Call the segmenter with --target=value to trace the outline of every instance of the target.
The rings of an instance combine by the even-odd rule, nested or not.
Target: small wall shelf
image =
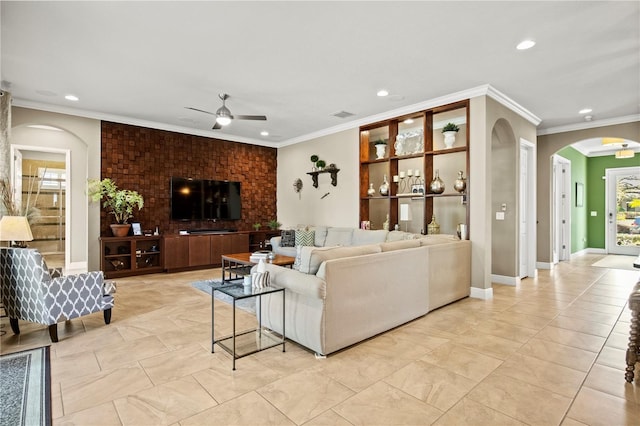
[[[307,174],[312,176],[313,184],[314,188],[318,188],[318,175],[324,173],[330,173],[331,177],[331,183],[333,186],[337,186],[337,174],[340,170],[341,169],[334,168],[332,169],[327,169],[318,171],[308,172]]]

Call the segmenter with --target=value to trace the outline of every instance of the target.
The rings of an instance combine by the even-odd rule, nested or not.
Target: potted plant
[[[261,228],[261,225],[262,227],[261,223],[255,223],[252,226],[256,232],[257,231]]]
[[[318,170],[323,170],[326,164],[327,163],[323,160],[319,160],[315,163]]]
[[[102,207],[107,209],[108,214],[113,214],[116,224],[110,224],[114,236],[126,236],[131,226],[128,221],[133,215],[134,209],[140,210],[144,205],[144,200],[142,195],[135,191],[119,189],[113,180],[109,178],[100,180],[94,179],[89,179],[88,194],[91,201],[96,202],[103,200]]]
[[[269,221],[267,225],[271,230],[275,230],[279,228],[281,225],[282,224],[275,219],[273,219]]]
[[[459,126],[454,123],[450,122],[443,127],[442,132],[444,136],[444,143],[447,148],[452,148],[455,143],[456,135],[459,130]]]
[[[382,159],[385,157],[387,142],[385,139],[381,138],[374,142],[374,144],[376,151],[376,159]]]
[[[312,171],[315,171],[316,169],[316,163],[319,159],[318,155],[314,155],[316,154],[310,156],[310,160],[312,163]]]

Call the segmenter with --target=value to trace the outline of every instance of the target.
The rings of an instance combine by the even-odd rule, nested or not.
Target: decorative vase
[[[466,190],[466,179],[463,175],[463,171],[459,171],[458,173],[458,177],[455,181],[454,184],[454,188],[457,192],[462,193]]]
[[[432,221],[428,224],[427,231],[428,229],[428,234],[439,234],[440,232],[440,225],[436,222],[435,215],[432,215]]]
[[[455,131],[446,131],[448,132],[443,132],[444,138],[444,142],[445,146],[447,149],[452,148],[455,143],[457,132]]]
[[[374,188],[373,183],[370,183],[369,185],[369,189],[367,191],[367,195],[371,197],[375,195],[376,192]]]
[[[388,183],[386,173],[383,177],[383,183],[380,185],[379,190],[380,195],[384,196],[388,195],[389,189],[389,185]]]
[[[444,192],[445,188],[444,182],[439,177],[439,172],[440,171],[436,170],[434,179],[431,181],[430,185],[430,189],[432,193],[437,194],[441,194]]]
[[[457,225],[457,234],[460,240],[465,240],[467,239],[467,225],[462,223]]]
[[[377,159],[384,159],[386,151],[386,144],[376,144],[375,146]]]
[[[111,224],[110,227],[112,232],[115,237],[123,237],[127,236],[131,227],[131,224]]]

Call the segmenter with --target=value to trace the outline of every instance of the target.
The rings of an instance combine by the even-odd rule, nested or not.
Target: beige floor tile
[[[509,339],[489,334],[482,333],[474,329],[463,333],[454,341],[460,345],[464,345],[466,348],[480,352],[484,354],[504,360],[517,351],[523,344]]]
[[[545,389],[565,396],[573,398],[584,380],[586,373],[543,360],[517,353],[513,355],[502,364],[495,372]]]
[[[168,348],[159,340],[157,336],[147,336],[139,339],[126,341],[113,345],[95,352],[102,370],[109,370],[129,363],[133,361],[139,361],[160,354],[168,352]]]
[[[145,372],[153,382],[156,385],[166,382],[175,380],[180,378],[211,367],[216,360],[211,353],[198,344],[193,344],[175,351],[161,353],[157,355],[140,361],[140,365],[143,367]]]
[[[56,419],[62,417],[64,414],[60,385],[59,383],[51,383],[51,413],[52,419]]]
[[[625,350],[627,349],[629,341],[629,334],[617,333],[613,332],[606,341],[605,346]]]
[[[487,320],[472,328],[476,331],[510,340],[519,343],[525,343],[538,333],[536,329],[524,327],[494,320]]]
[[[608,304],[603,303],[596,301],[591,301],[577,300],[571,304],[571,308],[577,308],[589,311],[600,313],[619,315],[622,310],[622,306],[615,306]]]
[[[549,318],[540,317],[528,314],[512,312],[503,312],[492,316],[493,320],[506,323],[511,324],[522,327],[531,328],[536,330],[540,330],[546,326],[550,322]]]
[[[599,364],[595,364],[589,373],[583,386],[602,392],[628,400],[640,405],[640,387],[636,381],[629,383],[624,380],[625,369],[618,369]]]
[[[602,337],[607,337],[611,330],[611,326],[606,324],[602,324],[585,319],[575,318],[560,315],[551,321],[549,325],[560,328],[577,331],[583,333],[590,334]]]
[[[535,357],[539,359],[551,362],[577,370],[587,372],[593,363],[597,355],[596,353],[560,344],[542,339],[534,338],[519,349],[519,353]]]
[[[354,392],[338,382],[325,375],[311,371],[294,374],[278,380],[259,389],[257,391],[264,399],[268,401],[280,411],[297,424],[301,424],[321,414],[325,411],[332,408],[352,396]]]
[[[446,369],[477,382],[482,380],[502,364],[502,361],[494,357],[488,356],[468,349],[463,346],[453,343],[447,343],[434,350],[420,359],[421,360]]]
[[[212,356],[217,358],[217,362],[212,363],[211,368],[199,371],[192,375],[215,399],[218,403],[222,403],[259,388],[277,380],[284,375],[266,366],[254,357],[250,356],[237,361],[237,369],[233,372],[231,364],[231,358],[225,354],[220,353],[212,354]]]
[[[90,333],[80,334],[71,338],[63,340],[56,344],[56,353],[58,357],[63,357],[85,351],[92,351],[102,349],[109,346],[123,342],[123,338],[116,325],[112,323],[104,328],[94,330]]]
[[[201,385],[193,377],[187,377],[167,383],[114,400],[114,404],[124,425],[169,425],[194,415],[217,405],[217,403]]]
[[[114,370],[103,371],[99,373],[68,380],[62,380],[61,385],[61,390],[65,417],[69,414],[84,410],[142,390],[153,386],[147,375],[139,365],[134,363]]]
[[[442,415],[441,411],[408,395],[396,388],[381,382],[379,382],[361,392],[334,408],[338,414],[354,425],[429,425]]]
[[[465,397],[456,404],[453,408],[448,411],[433,424],[437,426],[459,426],[464,425],[487,426],[524,426],[526,424],[477,402]]]
[[[567,415],[569,417],[583,423],[595,426],[600,425],[604,426],[617,425],[636,425],[640,424],[640,406],[625,399],[585,387],[583,387],[578,394]]]
[[[561,311],[561,315],[566,316],[573,318],[583,319],[589,321],[604,324],[612,327],[615,323],[618,318],[619,314],[611,313],[601,313],[575,307],[570,307]]]
[[[559,424],[571,402],[571,398],[560,395],[510,377],[496,374],[492,374],[469,393],[468,398],[492,408],[518,420],[531,425],[542,425]]]
[[[620,307],[620,308],[624,307],[627,302],[627,297],[615,297],[595,294],[587,292],[576,299],[578,301],[589,302],[603,304]]]
[[[605,338],[562,328],[551,326],[547,326],[536,335],[536,338],[546,340],[581,349],[593,352],[599,352],[605,342]]]
[[[605,346],[599,354],[596,360],[596,364],[606,365],[607,366],[618,369],[622,369],[626,368],[626,350],[619,349],[611,347]]]
[[[315,418],[309,421],[304,424],[306,426],[352,426],[352,424],[332,410],[328,410],[323,413]]]
[[[226,426],[230,425],[241,426],[249,426],[272,425],[285,426],[296,425],[278,410],[255,392],[254,391],[207,410],[189,418],[180,421],[180,426],[200,426],[204,425],[215,426]]]
[[[569,417],[565,417],[561,424],[563,426],[589,426],[584,423],[578,421]]]
[[[477,382],[434,365],[423,361],[416,361],[399,370],[385,379],[385,382],[420,400],[425,402],[445,412],[454,405],[475,386]]]
[[[72,378],[81,377],[85,375],[94,374],[101,371],[100,367],[96,358],[96,354],[91,351],[85,351],[56,358],[51,367],[51,377],[52,383],[58,383],[64,380],[68,380]]]
[[[60,418],[54,419],[53,424],[55,426],[83,426],[87,425],[106,426],[120,426],[124,423],[122,423],[112,402],[108,402],[80,411],[76,412]]]

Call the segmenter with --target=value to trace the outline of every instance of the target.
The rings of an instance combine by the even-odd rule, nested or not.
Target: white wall
[[[278,219],[285,228],[302,224],[355,227],[359,225],[359,130],[357,128],[278,149],[277,196],[277,209]],[[311,171],[312,164],[309,157],[314,153],[329,164],[334,162],[339,170],[337,177],[337,186],[332,186],[329,173],[320,174],[318,189],[312,186],[312,177],[306,173]],[[294,191],[293,184],[297,178],[302,179],[304,185],[299,197]],[[327,193],[330,193],[324,198],[320,198]]]

